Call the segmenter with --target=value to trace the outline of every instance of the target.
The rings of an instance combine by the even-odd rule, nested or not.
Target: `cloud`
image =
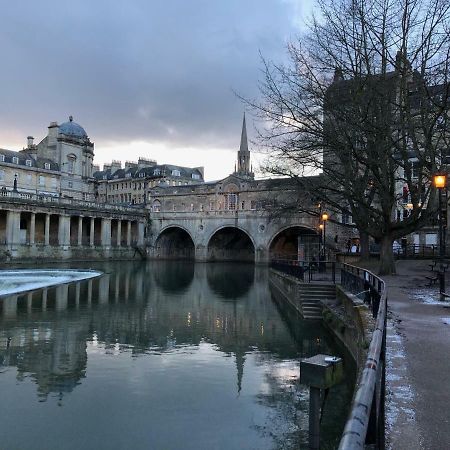
[[[180,148],[184,147],[230,149],[238,146],[243,106],[233,93],[233,89],[251,97],[257,95],[257,81],[260,76],[259,50],[267,57],[277,60],[284,58],[286,40],[294,34],[298,15],[293,2],[282,0],[164,0],[135,0],[117,2],[108,0],[65,2],[51,0],[27,1],[3,3],[0,19],[0,39],[2,51],[0,118],[0,138],[16,136],[17,132],[43,137],[50,120],[65,121],[70,113],[86,130],[96,145],[102,160],[102,142],[126,143],[131,141],[164,142],[167,147]]]

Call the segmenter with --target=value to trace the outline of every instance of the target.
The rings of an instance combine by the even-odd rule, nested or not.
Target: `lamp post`
[[[329,217],[327,213],[325,212],[323,212],[321,218],[322,218],[323,226],[323,256],[325,260],[326,252],[326,223]]]
[[[443,267],[443,261],[445,252],[444,243],[443,223],[442,216],[442,192],[446,187],[446,174],[436,174],[433,178],[434,185],[436,189],[438,189],[438,214],[439,224],[439,250],[440,268],[439,273],[440,295],[441,300],[444,299],[445,289],[445,275]]]
[[[319,255],[319,259],[321,259],[321,256],[324,252],[324,238],[323,240],[324,224],[322,223],[319,224],[320,234],[320,240]]]

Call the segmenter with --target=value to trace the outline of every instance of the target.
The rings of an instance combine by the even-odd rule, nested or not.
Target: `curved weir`
[[[93,278],[100,276],[103,272],[85,269],[85,270],[60,269],[56,270],[48,269],[17,269],[13,270],[0,270],[0,297],[52,286]]]

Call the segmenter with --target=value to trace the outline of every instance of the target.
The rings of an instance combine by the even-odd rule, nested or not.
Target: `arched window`
[[[72,154],[68,154],[70,155],[67,155],[67,169],[68,173],[74,173],[76,158],[76,156]]]
[[[161,210],[161,202],[158,200],[154,200],[152,206],[152,211],[155,212],[160,212]]]

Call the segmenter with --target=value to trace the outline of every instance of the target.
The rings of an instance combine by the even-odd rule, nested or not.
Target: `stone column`
[[[65,216],[61,215],[60,217],[59,215],[58,234],[58,242],[60,246],[70,246],[70,216]]]
[[[35,225],[36,215],[35,213],[31,213],[30,228],[30,232],[29,241],[30,245],[34,245],[35,243]]]
[[[126,243],[127,247],[130,247],[131,245],[131,221],[127,221],[127,238]]]
[[[138,232],[137,245],[139,246],[143,246],[144,244],[144,236],[145,224],[142,222],[138,222]]]
[[[83,229],[83,217],[81,216],[79,216],[78,225],[78,240],[77,244],[78,246],[82,246],[83,242],[82,243]]]
[[[95,239],[94,241],[95,225],[95,219],[96,218],[92,217],[90,219],[90,244],[89,242],[90,247],[93,247],[94,245]]]
[[[121,245],[121,220],[118,220],[117,225],[117,246],[120,247]]]
[[[46,214],[45,219],[45,225],[44,238],[44,242],[45,246],[49,246],[50,240],[50,215],[48,214]]]
[[[104,274],[99,280],[99,303],[102,304],[107,303],[109,299],[110,279],[110,275],[108,274]]]
[[[19,233],[20,235],[20,212],[11,211],[7,211],[6,235],[6,244],[11,245],[18,245],[20,240]]]
[[[56,287],[56,309],[57,311],[61,311],[67,309],[68,303],[68,286],[67,284],[63,284]]]
[[[111,219],[102,218],[101,227],[101,243],[103,247],[108,248],[111,246]]]
[[[32,311],[32,306],[33,294],[31,291],[29,294],[28,292],[26,299],[27,297],[27,313],[29,313],[29,315]]]

